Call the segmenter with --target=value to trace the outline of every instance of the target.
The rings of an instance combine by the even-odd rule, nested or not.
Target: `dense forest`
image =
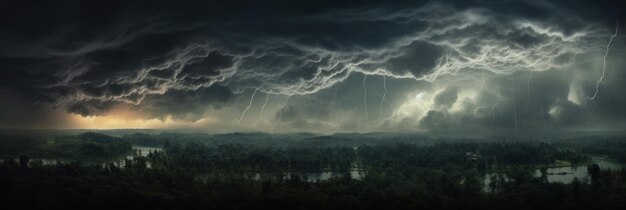
[[[116,137],[95,133],[85,133],[76,135],[62,135],[50,138],[21,137],[30,141],[6,141],[2,151],[5,158],[0,165],[0,195],[5,205],[19,206],[23,209],[73,208],[98,209],[360,209],[593,209],[622,209],[626,204],[626,170],[615,170],[603,168],[591,161],[590,155],[604,155],[617,160],[620,149],[614,145],[624,144],[622,138],[608,138],[595,143],[587,139],[543,141],[493,141],[461,139],[437,142],[422,139],[408,140],[404,138],[386,143],[365,138],[359,145],[350,138],[340,143],[324,144],[329,140],[318,137],[300,139],[277,137],[291,143],[279,146],[269,137],[260,140],[248,139],[239,141],[190,139],[190,135],[164,134],[133,134]],[[584,167],[588,176],[563,183],[548,181],[548,168],[564,166]],[[61,157],[71,157],[63,153],[48,153],[45,148],[55,146],[78,154],[72,162],[49,165],[37,164],[29,159],[55,154]],[[105,161],[100,164],[85,164],[81,157],[90,156],[110,157],[115,154],[133,155],[121,165]],[[159,146],[163,150],[153,150],[143,155],[130,151],[130,144]],[[310,179],[311,172],[328,172],[332,174],[328,179]],[[80,152],[86,143],[102,148],[85,151]],[[317,143],[296,144],[300,141],[313,142]],[[251,135],[236,134],[247,139]]]
[[[555,143],[555,145],[579,151],[583,153],[592,154],[603,155],[607,155],[616,160],[620,162],[626,163],[626,142],[623,137],[611,137],[595,136],[593,137],[577,138],[560,140]]]
[[[60,158],[85,159],[106,159],[124,156],[132,152],[132,144],[127,140],[98,133],[89,132],[76,135],[66,135],[56,136],[49,138],[17,135],[0,135],[0,157],[7,157],[19,155],[26,155],[31,157],[46,158]]]

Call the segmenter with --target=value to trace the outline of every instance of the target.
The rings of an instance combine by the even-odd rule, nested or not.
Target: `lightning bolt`
[[[241,116],[238,121],[237,119],[235,122],[238,124],[240,124],[243,119],[244,118],[246,113],[250,108],[253,102],[254,98],[256,94],[259,89],[260,88],[256,88],[251,96],[251,97],[250,101],[248,105],[243,111]]]
[[[481,74],[481,76],[482,80],[480,90],[481,88],[481,90],[485,88],[486,84],[486,80],[485,75],[486,70],[483,70]]]
[[[369,120],[368,119],[368,114],[367,97],[367,89],[366,82],[367,74],[364,74],[363,82],[362,82],[364,93],[364,106],[365,122],[367,126]]]
[[[380,126],[383,122],[384,104],[382,103],[386,103],[391,107],[393,107],[391,103],[390,102],[386,100],[386,98],[388,91],[386,85],[386,76],[384,75],[382,75],[383,79],[383,84],[384,92],[381,97],[380,106],[379,123]]]
[[[384,92],[381,98],[380,105],[379,124],[382,122],[382,117],[384,110],[383,104],[386,99],[385,98],[387,94],[386,82],[386,78],[383,74],[383,82]]]
[[[277,118],[276,122],[273,127],[272,129],[275,129],[278,124],[282,118],[282,111],[288,104],[289,100],[291,96],[288,96],[285,103],[281,106],[278,110],[279,117]]]
[[[527,85],[528,97],[526,105],[528,107],[531,100],[532,95],[531,92],[531,81],[534,71],[532,70],[530,70],[529,79],[528,77]]]
[[[528,95],[526,103],[526,108],[528,108],[533,96],[533,92],[531,92],[531,82],[534,71],[535,72],[534,70],[530,70],[530,71],[527,83],[527,89]],[[540,115],[539,115],[542,121],[542,123],[544,126],[545,128],[545,123],[543,117],[543,111],[542,107],[539,111],[540,111]],[[541,106],[541,101],[539,100],[536,102],[540,104],[538,105]]]
[[[497,92],[498,100],[495,102],[491,108],[492,118],[493,121],[495,118],[495,109],[499,104],[501,100],[500,89],[498,86]]]
[[[540,100],[539,105],[541,113],[540,115],[542,122],[542,124],[544,128],[546,127],[545,120],[545,115],[542,103],[541,102]]]
[[[587,97],[588,101],[589,100],[595,101],[595,99],[598,93],[600,84],[603,80],[605,76],[606,66],[606,59],[608,55],[611,43],[612,43],[613,39],[617,36],[618,32],[618,26],[616,23],[616,26],[615,33],[611,36],[609,41],[606,47],[606,51],[604,56],[603,59],[603,67],[602,74],[600,78],[597,82],[596,85],[595,92],[592,97]]]
[[[516,102],[516,98],[515,93],[514,91],[513,99],[514,105],[513,103],[514,107],[514,116],[515,130],[515,134],[517,137],[518,129],[517,115]]]
[[[334,113],[335,105],[336,101],[336,97],[337,89],[336,87],[333,92],[333,95],[332,100],[327,109],[331,110],[330,111],[330,113]],[[336,121],[336,119],[337,115],[333,114],[334,116],[334,121]]]
[[[519,71],[530,69],[541,71],[563,67],[557,60],[562,56],[589,50],[588,38],[596,36],[599,30],[594,26],[585,27],[574,33],[566,33],[550,26],[546,26],[529,21],[504,20],[503,31],[522,32],[532,37],[550,37],[536,45],[518,46],[516,42],[510,42],[505,38],[480,36],[481,33],[463,33],[461,38],[448,38],[458,36],[459,32],[476,29],[481,30],[482,26],[491,26],[492,22],[484,21],[497,17],[493,14],[470,10],[462,12],[440,4],[429,6],[408,9],[400,15],[396,13],[375,15],[357,13],[345,16],[345,20],[378,20],[393,21],[397,23],[411,23],[415,21],[425,24],[424,30],[420,30],[389,40],[389,44],[379,50],[335,50],[313,46],[290,38],[265,40],[262,45],[249,46],[246,50],[231,49],[227,47],[213,45],[211,41],[195,43],[176,51],[172,56],[163,57],[164,61],[142,69],[137,77],[121,78],[127,84],[140,84],[145,80],[153,79],[151,71],[169,71],[174,68],[175,78],[154,88],[142,87],[120,95],[91,96],[84,94],[70,97],[66,100],[79,101],[94,99],[104,101],[111,100],[134,104],[139,104],[146,95],[162,94],[169,89],[195,90],[226,81],[242,81],[232,83],[233,88],[245,91],[248,87],[246,81],[253,81],[277,95],[302,95],[313,94],[344,81],[353,73],[361,73],[369,75],[383,75],[387,77],[432,82],[440,76],[462,76],[469,69],[482,69],[484,74],[509,75]],[[413,43],[424,42],[442,47],[453,53],[446,53],[438,59],[437,65],[429,70],[430,73],[419,76],[408,73],[399,73],[391,69],[381,68],[372,66],[384,66],[391,59],[399,55]],[[210,77],[208,82],[199,84],[183,77],[178,79],[184,67],[206,58],[213,52],[233,56],[233,66],[220,71],[219,75]],[[313,77],[293,83],[273,79],[287,72],[297,71],[305,65],[316,65],[317,71]],[[265,59],[286,59],[285,63],[305,63],[301,65],[275,65],[271,62],[264,62]],[[296,50],[301,56],[286,55],[276,50],[285,48]],[[76,76],[68,75],[66,83]],[[136,94],[142,96],[139,100],[133,99]],[[482,43],[477,46],[470,43]]]
[[[266,94],[266,98],[263,105],[262,106],[260,114],[260,117],[256,124],[258,125],[261,121],[262,122],[264,114],[264,111],[267,104],[271,95],[271,92],[267,92]]]
[[[568,73],[570,69],[576,62],[576,58],[579,53],[574,53],[574,55],[570,58],[570,62],[566,70],[566,74]]]

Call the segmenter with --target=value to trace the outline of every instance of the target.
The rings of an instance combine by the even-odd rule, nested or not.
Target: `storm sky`
[[[20,1],[0,3],[0,128],[135,128],[190,129],[212,132],[250,131],[277,132],[403,132],[436,131],[511,132],[621,130],[626,127],[626,50],[624,4],[619,1],[519,1],[515,0],[443,1],[228,1],[151,2],[118,1]]]

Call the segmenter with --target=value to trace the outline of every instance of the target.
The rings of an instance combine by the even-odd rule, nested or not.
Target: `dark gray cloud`
[[[207,105],[211,105],[212,108],[219,110],[223,108],[223,106],[231,101],[234,96],[231,90],[223,86],[216,85],[209,87],[200,89],[193,91],[169,91],[162,95],[152,95],[147,97],[142,103],[141,110],[148,113],[151,117],[161,118],[165,117],[164,113],[171,115],[174,119],[190,121],[194,121],[203,118],[204,114],[207,110]]]
[[[607,59],[607,77],[599,87],[599,97],[592,101],[584,99],[595,90],[602,53],[616,23],[625,27],[621,1],[458,1],[396,1],[392,4],[373,1],[271,1],[179,2],[155,1],[144,4],[119,1],[95,2],[76,2],[70,1],[39,3],[26,1],[1,3],[0,62],[2,66],[0,89],[12,100],[30,104],[20,108],[23,112],[59,110],[84,116],[107,115],[111,110],[122,108],[142,113],[141,117],[195,121],[210,116],[219,117],[224,125],[263,130],[280,126],[289,129],[337,130],[490,129],[580,127],[620,123],[626,118],[626,100],[618,94],[625,88],[622,58],[624,42],[620,32]],[[239,124],[250,115],[261,118],[251,125]]]
[[[434,103],[435,107],[440,108],[447,109],[457,102],[458,96],[458,88],[453,86],[448,86],[445,90],[440,92],[435,95],[434,99]]]

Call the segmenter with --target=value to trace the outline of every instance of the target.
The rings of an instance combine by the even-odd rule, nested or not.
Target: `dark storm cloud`
[[[70,112],[79,114],[84,116],[97,115],[103,114],[104,111],[108,110],[114,106],[113,102],[105,101],[93,100],[90,100],[86,101],[82,101],[78,103],[74,103],[70,104],[67,105],[67,111]]]
[[[401,79],[433,82],[446,77],[473,77],[473,72],[480,70],[495,76],[510,76],[515,82],[524,83],[525,79],[519,72],[540,71],[567,68],[574,56],[589,50],[602,49],[607,26],[612,27],[615,21],[623,21],[618,1],[476,1],[400,1],[384,4],[377,1],[236,1],[214,2],[205,1],[176,3],[163,1],[137,2],[110,1],[104,2],[73,2],[69,1],[38,3],[22,1],[2,4],[0,42],[1,88],[19,95],[39,110],[55,107],[86,116],[103,114],[118,106],[129,106],[154,118],[172,117],[176,119],[194,121],[202,118],[209,108],[216,110],[235,102],[236,96],[257,89],[261,93],[288,96],[311,96],[309,103],[297,103],[298,98],[280,112],[280,121],[299,127],[327,127],[333,110],[342,111],[363,104],[372,104],[363,111],[372,115],[372,122],[380,122],[400,105],[413,86],[392,87]],[[462,87],[450,86],[434,98],[435,107],[420,120],[429,129],[478,121],[478,125],[494,126],[490,123],[502,119],[507,122],[510,116],[492,117],[490,101],[499,100],[499,106],[509,108],[511,93],[523,92],[502,88],[501,96],[495,97],[492,90],[480,92],[474,102],[461,98]],[[536,76],[534,87],[543,90],[541,94],[533,95],[530,107],[545,106],[540,116],[546,122],[551,107],[558,111],[557,121],[569,121],[565,114],[577,110],[578,104],[568,104],[569,81],[563,81],[562,76]],[[328,111],[328,94],[319,94],[342,83],[357,87],[345,95],[346,99]],[[529,125],[539,119],[531,107],[520,110],[519,125]],[[624,110],[601,101],[597,113],[614,112],[623,117]],[[384,87],[379,84],[383,75],[391,88],[382,101]],[[370,75],[368,85],[359,83],[355,75]],[[462,104],[463,113],[448,111],[456,103]],[[344,112],[344,117],[363,118],[353,110]],[[624,87],[615,84],[606,94]],[[354,93],[362,89],[371,91],[358,96]]]
[[[222,86],[217,85],[200,89],[193,91],[169,91],[165,94],[156,96],[154,95],[149,96],[143,100],[144,105],[140,109],[153,117],[160,118],[164,118],[163,113],[167,113],[171,115],[173,119],[189,121],[195,121],[201,119],[206,111],[206,105],[209,104],[215,109],[220,109],[233,98],[233,94],[231,90]]]
[[[439,108],[442,108],[447,109],[453,105],[457,101],[458,95],[458,88],[453,86],[449,86],[443,91],[437,94],[434,98],[434,105]]]
[[[469,131],[477,129],[502,129],[512,131],[517,127],[521,130],[538,130],[576,128],[597,129],[611,129],[615,128],[624,129],[618,125],[624,122],[624,118],[616,115],[623,113],[623,109],[615,107],[626,105],[622,97],[614,97],[615,100],[609,102],[606,96],[596,102],[586,99],[582,99],[582,104],[577,104],[570,99],[570,88],[574,72],[544,71],[546,72],[534,72],[531,78],[528,73],[518,73],[490,82],[486,87],[482,87],[474,99],[460,97],[455,100],[459,93],[452,91],[448,88],[433,97],[435,107],[439,104],[456,104],[459,109],[454,111],[439,108],[428,111],[426,115],[420,119],[420,127],[432,130],[458,130]],[[620,85],[626,82],[625,78],[613,77],[612,85]],[[607,94],[613,94],[619,88],[605,88]],[[592,85],[588,83],[586,96],[593,93]]]

